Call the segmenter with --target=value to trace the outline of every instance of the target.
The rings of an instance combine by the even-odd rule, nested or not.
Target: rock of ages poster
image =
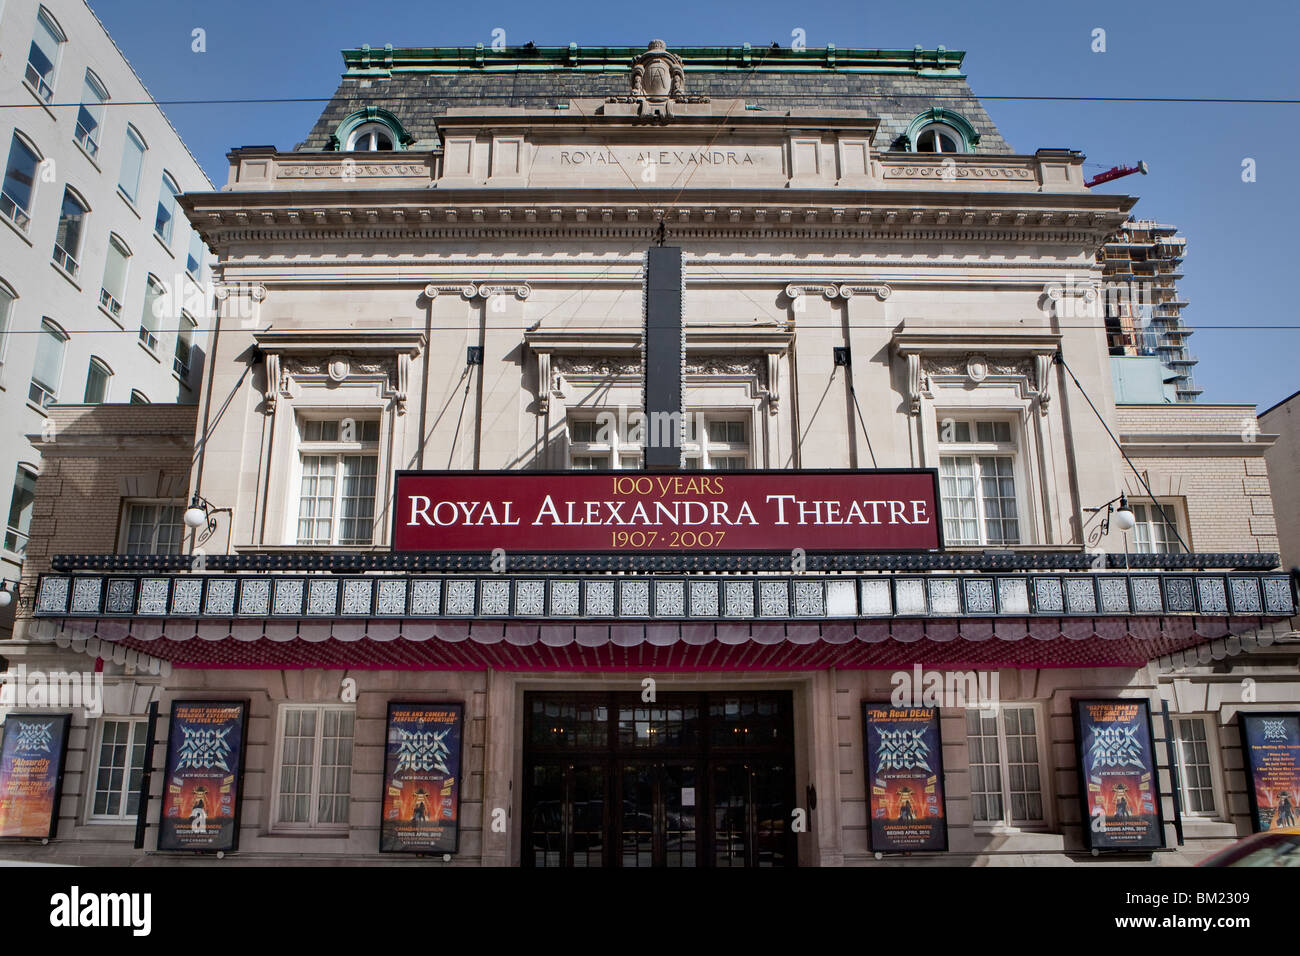
[[[1253,828],[1256,832],[1300,825],[1300,713],[1251,713],[1239,711],[1238,717],[1242,737],[1248,786],[1251,802]]]
[[[384,791],[380,843],[380,852],[456,853],[459,841],[459,800],[461,784],[463,705],[458,703],[390,703],[388,709]]]
[[[1085,836],[1091,849],[1145,850],[1163,848],[1164,838],[1148,701],[1131,699],[1079,700],[1075,702],[1075,724]]]
[[[948,849],[941,741],[937,708],[898,708],[885,704],[864,703],[864,744],[870,824],[869,843],[871,850],[879,852],[901,852]]]
[[[29,839],[54,838],[57,826],[57,812],[70,715],[30,715],[10,714],[5,721],[0,749],[0,838]]]
[[[166,767],[159,828],[158,850],[233,851],[238,847],[238,829],[247,709],[247,701],[174,701],[171,708]]]

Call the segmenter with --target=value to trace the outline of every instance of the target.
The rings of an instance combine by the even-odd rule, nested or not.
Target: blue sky
[[[844,2],[539,3],[533,2],[369,4],[348,0],[227,0],[223,3],[170,0],[93,0],[91,5],[159,100],[208,98],[329,97],[337,87],[344,47],[490,44],[498,27],[512,44],[638,45],[659,36],[672,45],[789,45],[795,28],[804,29],[808,46],[909,48],[917,44],[967,51],[964,70],[1006,139],[1021,153],[1045,146],[1078,148],[1101,167],[1146,160],[1152,171],[1099,188],[1142,196],[1134,214],[1179,226],[1189,243],[1180,289],[1191,305],[1184,311],[1204,402],[1254,402],[1263,409],[1300,389],[1300,331],[1261,327],[1300,325],[1286,282],[1295,272],[1296,226],[1300,211],[1300,105],[1027,102],[986,97],[1038,95],[1300,99],[1300,72],[1291,51],[1300,30],[1300,6],[1292,2],[1024,2],[972,3],[965,0],[903,4]],[[226,183],[226,150],[240,144],[272,144],[288,150],[305,137],[324,103],[165,106],[166,111],[217,187]],[[207,52],[191,52],[191,30],[205,29]],[[1256,182],[1242,182],[1242,160],[1255,159]],[[1091,51],[1095,28],[1106,30],[1106,53]]]

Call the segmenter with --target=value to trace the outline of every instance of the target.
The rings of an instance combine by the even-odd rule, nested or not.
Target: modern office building
[[[1286,815],[1295,793],[1256,786],[1252,719],[1285,736],[1300,717],[1292,582],[1279,567],[1263,435],[1239,439],[1250,405],[1117,404],[1101,307],[1105,274],[1096,252],[1128,220],[1135,198],[1090,192],[1074,149],[1013,150],[971,93],[956,51],[641,47],[350,49],[341,86],[300,149],[235,148],[225,188],[182,195],[185,214],[218,257],[222,292],[198,407],[52,408],[59,440],[43,442],[20,631],[2,653],[29,673],[103,666],[103,714],[72,714],[53,839],[12,849],[24,858],[71,862],[208,862],[216,849],[249,862],[635,867],[949,864],[1188,863]],[[125,554],[112,515],[154,500],[189,511],[184,547]]]
[[[93,11],[83,0],[7,0],[0,10],[0,149],[6,157],[0,209],[0,386],[0,506],[8,516],[0,569],[4,581],[17,582],[32,520],[33,487],[42,462],[30,434],[53,439],[49,408],[56,403],[194,403],[197,397],[210,301],[210,255],[178,206],[179,194],[212,189],[208,178]],[[120,515],[124,543],[159,515],[157,505]],[[0,625],[7,634],[13,620],[11,604],[0,613]],[[164,534],[179,534],[178,518]]]

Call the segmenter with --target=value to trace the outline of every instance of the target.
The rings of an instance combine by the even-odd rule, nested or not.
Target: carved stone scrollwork
[[[512,295],[521,301],[526,299],[532,294],[529,284],[518,284],[492,285],[485,284],[477,286],[477,294],[481,297],[486,298],[499,295]]]
[[[863,294],[875,295],[879,300],[884,301],[892,294],[892,288],[887,284],[881,283],[879,284],[843,284],[839,286],[838,291],[839,296],[846,299]]]
[[[909,408],[911,415],[919,415],[921,410],[921,396],[923,384],[921,366],[921,356],[917,353],[906,354]]]
[[[1035,356],[1035,377],[1034,381],[1038,402],[1039,411],[1043,415],[1047,414],[1051,398],[1051,379],[1050,375],[1053,362],[1053,355],[1040,354]]]
[[[476,286],[472,283],[464,284],[429,284],[424,287],[424,295],[431,300],[436,298],[442,293],[456,293],[468,300],[473,298],[477,293]]]
[[[274,414],[277,400],[281,386],[280,356],[276,353],[267,353],[265,357],[265,371],[266,379],[264,395],[265,410],[268,415]]]
[[[780,395],[779,390],[779,355],[773,351],[766,355],[767,373],[767,380],[765,388],[769,414],[776,415],[779,410]]]
[[[835,284],[812,283],[804,283],[800,284],[788,284],[784,290],[787,297],[793,300],[802,296],[812,296],[821,295],[828,299],[835,299],[840,293],[838,288]]]

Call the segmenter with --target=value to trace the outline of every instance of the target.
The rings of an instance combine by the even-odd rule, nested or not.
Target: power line
[[[1005,94],[897,93],[890,90],[874,90],[861,92],[835,91],[772,97],[790,105],[800,105],[794,102],[803,99],[814,102],[830,99],[862,99],[887,98],[892,100],[917,99],[936,102],[945,101],[968,103],[972,101],[1143,103],[1224,105],[1300,105],[1300,98],[1111,96],[1090,96]],[[244,105],[265,105],[333,102],[334,96],[317,97],[285,97],[227,98],[105,101],[103,107],[135,106]],[[401,94],[371,97],[371,103],[409,101],[466,100],[495,106],[498,100],[508,105],[518,101],[548,99],[548,94],[481,94],[432,93],[423,95]],[[0,104],[0,109],[81,107],[81,102],[48,103],[23,102]],[[590,98],[600,97],[601,93],[593,91]]]

